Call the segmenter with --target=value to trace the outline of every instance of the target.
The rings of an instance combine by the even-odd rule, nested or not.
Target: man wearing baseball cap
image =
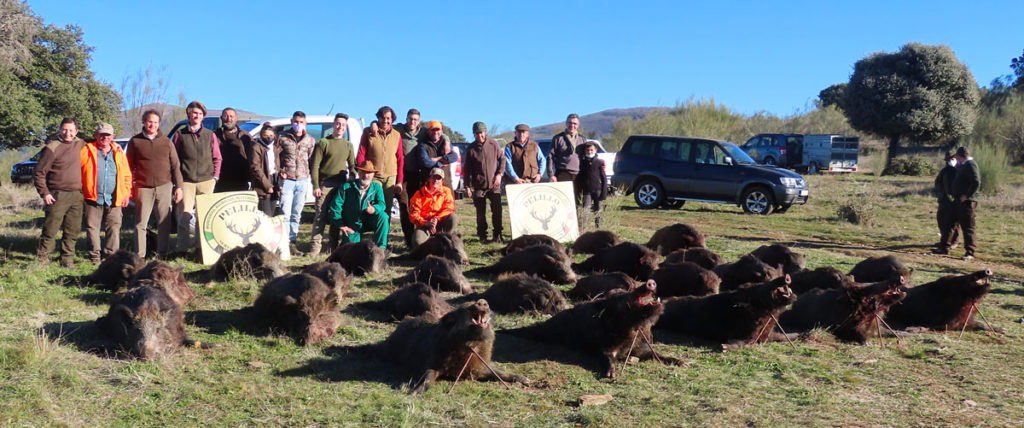
[[[452,190],[443,184],[445,174],[442,168],[433,168],[425,185],[418,190],[410,200],[410,219],[416,228],[413,234],[411,250],[413,250],[434,234],[440,231],[447,232],[453,232],[456,226],[455,206]]]
[[[127,206],[132,193],[133,177],[124,151],[113,140],[114,129],[109,123],[101,123],[95,132],[95,141],[85,145],[80,152],[81,177],[84,200],[84,213],[86,220],[86,231],[90,244],[90,261],[94,264],[99,264],[102,257],[108,256],[119,249],[120,231],[122,220],[122,208]],[[100,224],[107,239],[101,251]]]
[[[386,210],[383,188],[379,182],[373,179],[377,171],[374,164],[371,160],[364,160],[356,168],[358,179],[349,181],[340,187],[328,204],[328,214],[332,225],[338,227],[344,236],[345,242],[360,242],[363,233],[372,233],[375,244],[379,247],[386,249],[389,230],[389,217]]]

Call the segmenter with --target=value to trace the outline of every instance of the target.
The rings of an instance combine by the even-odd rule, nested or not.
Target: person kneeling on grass
[[[372,233],[374,242],[378,247],[386,249],[389,230],[389,217],[386,211],[382,184],[373,180],[376,170],[372,161],[366,160],[356,167],[358,180],[346,182],[336,193],[334,197],[329,203],[329,214],[332,225],[337,226],[347,242],[360,242],[362,233]]]
[[[440,168],[433,168],[425,185],[415,193],[410,200],[409,217],[416,228],[413,234],[411,251],[417,247],[438,231],[453,232],[456,226],[456,220],[453,194],[451,189],[443,185],[444,171]]]

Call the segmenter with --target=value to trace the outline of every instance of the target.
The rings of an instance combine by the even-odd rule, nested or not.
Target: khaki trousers
[[[120,243],[120,229],[122,222],[122,207],[99,205],[90,201],[86,201],[84,210],[86,222],[86,232],[90,245],[90,260],[95,261],[108,256],[119,249]],[[106,236],[106,242],[101,246],[100,228]]]
[[[172,226],[171,210],[173,203],[173,183],[169,182],[153,188],[136,188],[134,198],[136,218],[135,216],[136,251],[139,256],[145,258],[147,254],[147,229],[152,215],[156,214],[157,234],[157,253],[162,256],[167,254],[169,250],[169,239]]]
[[[177,205],[176,212],[178,221],[177,240],[177,252],[184,252],[194,248],[198,248],[198,234],[196,234],[196,223],[195,203],[197,195],[212,194],[217,180],[211,179],[206,181],[197,183],[183,182],[181,187],[183,191],[183,198],[180,204]]]

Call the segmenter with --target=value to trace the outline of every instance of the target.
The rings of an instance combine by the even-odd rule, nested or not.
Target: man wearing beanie
[[[491,241],[487,236],[486,205],[490,203],[493,232],[493,241],[502,243],[502,224],[501,181],[504,175],[505,159],[504,152],[495,139],[487,137],[487,126],[482,122],[474,122],[473,129],[474,141],[467,147],[463,163],[463,172],[466,185],[471,196],[476,211],[477,235],[482,243],[487,243]]]

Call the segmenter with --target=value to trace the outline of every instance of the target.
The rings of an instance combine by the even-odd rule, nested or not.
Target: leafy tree
[[[857,62],[840,104],[850,123],[856,129],[886,137],[890,141],[886,167],[890,165],[898,150],[901,139],[906,138],[918,143],[953,140],[970,133],[976,120],[976,106],[979,100],[977,83],[965,65],[959,61],[950,48],[942,45],[933,46],[910,42],[895,53],[875,53]]]
[[[838,107],[842,99],[846,89],[847,83],[842,83],[840,84],[835,84],[828,87],[819,92],[819,98],[821,107],[837,106]]]
[[[37,17],[33,16],[25,3],[14,0],[0,0],[0,72],[7,72],[12,71],[19,75],[24,73],[24,65],[30,58],[29,46],[40,25]]]
[[[100,122],[107,122],[119,129],[118,113],[122,98],[107,84],[97,81],[89,67],[92,48],[82,41],[82,29],[74,25],[61,28],[50,25],[43,27],[36,25],[28,49],[29,57],[23,62],[19,62],[21,69],[0,69],[0,130],[0,146],[15,148],[40,143],[46,135],[55,134],[62,117],[68,116],[78,118],[80,131],[86,134]],[[21,27],[22,37],[27,29]],[[5,40],[13,38],[3,35]],[[26,6],[24,13],[30,13]]]
[[[1018,88],[1024,86],[1024,52],[1022,55],[1018,57],[1011,59],[1011,63],[1010,66],[1014,73],[1016,77],[1016,79],[1013,86]]]

